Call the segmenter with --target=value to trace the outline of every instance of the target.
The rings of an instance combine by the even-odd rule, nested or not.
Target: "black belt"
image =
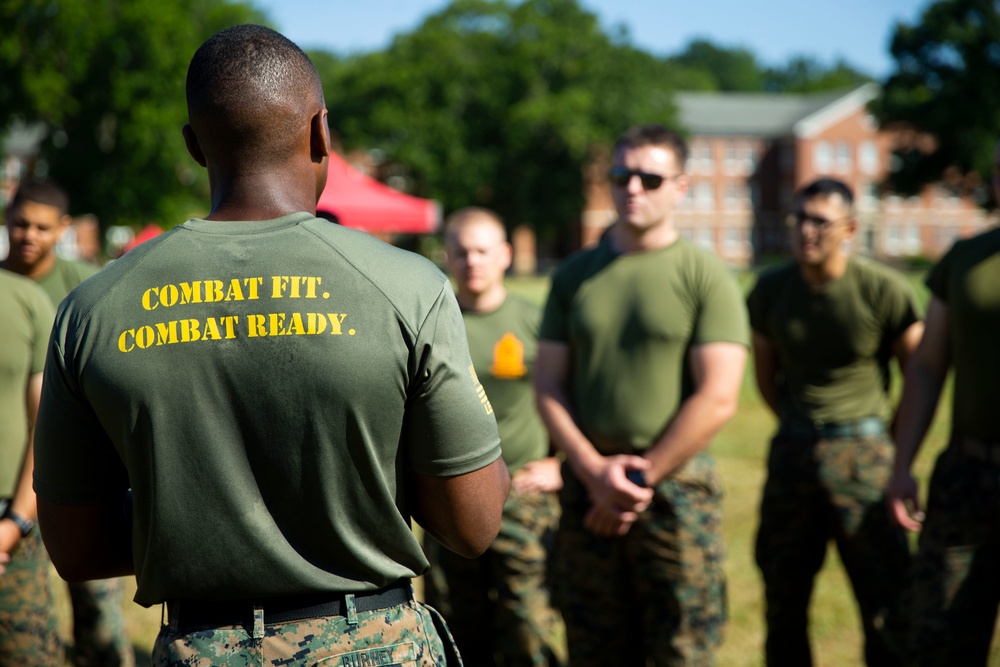
[[[886,434],[886,424],[881,418],[873,417],[867,417],[855,421],[832,423],[827,423],[820,420],[813,422],[791,422],[781,424],[779,431],[780,435],[796,438],[805,438],[826,439],[875,436]]]
[[[174,628],[181,630],[239,625],[252,626],[256,609],[261,609],[265,626],[322,617],[347,615],[350,610],[344,593],[322,593],[266,598],[258,601],[242,600],[211,601],[188,599],[179,599],[168,601],[167,606],[169,623]],[[382,609],[406,603],[413,599],[412,588],[409,580],[401,580],[386,587],[373,591],[350,594],[353,598],[353,611],[358,613]]]
[[[969,436],[956,436],[957,443],[957,448],[960,454],[966,458],[988,464],[994,466],[1000,467],[1000,443],[986,441]]]

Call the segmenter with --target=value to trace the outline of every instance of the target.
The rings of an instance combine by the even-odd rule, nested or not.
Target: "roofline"
[[[831,125],[846,117],[858,108],[864,106],[879,95],[881,88],[877,83],[869,82],[859,87],[797,122],[793,126],[793,133],[796,138],[804,139],[816,135]]]

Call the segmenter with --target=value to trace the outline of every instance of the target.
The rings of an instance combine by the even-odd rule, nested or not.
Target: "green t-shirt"
[[[472,360],[494,411],[500,435],[504,460],[511,474],[530,461],[545,457],[549,449],[548,434],[537,411],[532,380],[537,352],[538,327],[541,316],[541,308],[517,296],[508,294],[502,305],[490,313],[463,311]]]
[[[78,261],[72,261],[57,257],[53,269],[36,281],[49,296],[53,304],[57,306],[74,288],[85,280],[99,271],[98,267]]]
[[[867,417],[889,418],[891,410],[887,393],[890,377],[888,365],[892,355],[892,343],[919,319],[913,290],[897,272],[867,260],[851,257],[841,277],[818,289],[808,286],[795,262],[763,273],[748,298],[751,327],[770,341],[776,353],[779,366],[777,381],[780,419],[783,423],[848,422]]]
[[[29,426],[26,395],[29,377],[43,371],[47,346],[55,310],[45,293],[33,282],[14,273],[0,269],[0,498],[9,499],[14,495],[28,442]]]
[[[716,342],[749,343],[746,309],[734,278],[718,258],[682,239],[665,248],[649,252],[617,254],[606,234],[599,245],[568,258],[555,272],[539,338],[568,343],[571,355],[569,384],[576,417],[583,432],[601,449],[600,440],[626,443],[639,450],[648,448],[663,432],[683,401],[693,393],[694,385],[686,355],[692,346]]]
[[[192,220],[138,247],[77,288],[60,306],[49,353],[36,444],[35,488],[41,499],[69,504],[105,503],[131,486],[134,496],[133,552],[138,586],[135,601],[147,606],[172,598],[233,599],[306,593],[370,590],[422,572],[428,564],[410,529],[410,470],[428,476],[451,476],[480,469],[500,457],[499,437],[469,356],[463,321],[449,281],[425,259],[304,213],[267,221],[231,222]]]
[[[1000,345],[997,340],[1000,329],[1000,229],[994,229],[972,238],[956,242],[929,274],[926,282],[931,292],[948,306],[949,320],[950,351],[954,372],[953,418],[952,429],[956,433],[991,441],[1000,441],[1000,422],[997,418],[997,397],[1000,392]]]

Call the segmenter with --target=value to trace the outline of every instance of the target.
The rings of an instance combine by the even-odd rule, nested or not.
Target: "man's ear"
[[[314,163],[320,163],[328,157],[330,153],[331,140],[328,122],[328,110],[324,107],[311,118],[310,127],[310,146],[311,158]]]
[[[206,167],[207,163],[197,138],[190,124],[185,124],[182,129],[182,133],[184,138],[187,150],[194,160],[202,167]]]

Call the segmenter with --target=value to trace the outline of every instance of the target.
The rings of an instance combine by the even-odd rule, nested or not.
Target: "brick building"
[[[956,195],[940,183],[926,187],[918,197],[903,198],[882,192],[880,186],[889,172],[892,149],[902,136],[879,131],[866,106],[880,91],[874,83],[853,90],[804,95],[740,93],[678,93],[675,98],[682,126],[688,131],[690,190],[675,218],[680,234],[715,252],[732,265],[746,266],[762,255],[782,254],[787,248],[787,220],[796,188],[821,175],[833,176],[850,184],[855,192],[860,226],[857,243],[860,252],[888,260],[910,257],[937,258],[957,237],[971,235],[993,222],[974,202]],[[607,166],[597,163],[587,172],[588,204],[583,216],[582,242],[592,243],[614,216],[605,175]]]

